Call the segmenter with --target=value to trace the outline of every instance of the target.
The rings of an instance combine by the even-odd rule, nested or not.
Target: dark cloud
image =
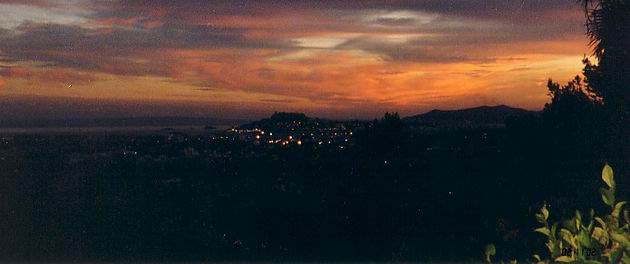
[[[214,88],[200,88],[196,89],[197,91],[210,92],[215,92],[219,90],[220,89]]]
[[[571,9],[578,9],[579,5],[573,1],[561,0],[485,0],[481,1],[459,0],[392,0],[388,1],[366,0],[362,1],[350,0],[317,1],[305,0],[257,0],[211,1],[197,1],[139,0],[123,0],[121,1],[101,1],[95,2],[101,11],[96,16],[103,17],[116,17],[127,18],[137,16],[160,16],[169,18],[173,20],[183,19],[193,16],[206,16],[216,13],[232,15],[245,15],[250,16],[265,15],[270,12],[301,9],[302,10],[330,10],[334,9],[349,10],[364,10],[368,9],[391,10],[412,10],[468,17],[483,18],[504,18],[512,20],[535,18],[546,12]],[[521,14],[515,17],[514,14]]]
[[[284,104],[297,103],[301,101],[294,99],[293,99],[262,99],[259,101],[270,103],[277,103]]]
[[[242,36],[244,29],[231,29],[192,25],[177,25],[171,24],[148,30],[140,29],[114,28],[110,30],[90,29],[72,25],[44,24],[24,23],[14,31],[0,35],[0,51],[4,55],[0,58],[4,61],[28,61],[47,62],[57,66],[100,71],[121,75],[147,75],[168,76],[172,66],[164,57],[151,58],[155,53],[163,49],[198,49],[231,48],[240,49],[289,48],[293,45],[288,41],[281,40],[257,41],[249,41]]]
[[[110,30],[87,29],[79,26],[69,25],[26,23],[17,28],[18,33],[4,34],[2,46],[3,50],[9,49],[12,53],[16,49],[40,49],[45,48],[49,50],[74,52],[79,51],[93,51],[95,47],[100,51],[104,50],[123,54],[140,49],[171,48],[215,48],[220,47],[243,48],[270,48],[285,47],[290,43],[274,42],[257,42],[245,40],[242,35],[248,29],[220,28],[209,26],[168,24],[152,29],[131,29],[115,27]]]
[[[456,63],[460,62],[479,63],[488,62],[496,59],[488,57],[476,57],[467,55],[463,52],[457,55],[458,51],[447,48],[438,49],[436,45],[430,45],[427,43],[435,41],[415,41],[399,43],[390,43],[381,39],[367,38],[356,38],[339,46],[338,49],[357,49],[380,55],[383,60],[387,61],[423,63]]]
[[[562,0],[487,0],[481,1],[459,0],[425,0],[421,1],[413,0],[391,0],[387,1],[377,0],[365,0],[361,1],[347,0],[314,1],[308,0],[219,0],[210,2],[203,0],[191,0],[174,2],[169,0],[122,0],[120,1],[96,1],[102,6],[111,6],[131,8],[150,8],[167,7],[175,9],[187,9],[207,7],[218,9],[239,10],[247,12],[243,10],[255,10],[267,8],[275,8],[280,9],[293,8],[312,8],[325,9],[329,8],[354,9],[401,9],[420,10],[443,11],[465,11],[478,12],[475,10],[482,10],[491,8],[495,8],[499,10],[519,10],[536,11],[548,9],[554,9],[563,8],[577,4],[575,2]]]
[[[522,66],[518,67],[510,69],[511,72],[520,72],[532,70],[532,68],[528,66]]]

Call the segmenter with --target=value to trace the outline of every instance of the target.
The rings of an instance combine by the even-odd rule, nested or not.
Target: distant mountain
[[[472,108],[457,110],[433,110],[423,114],[407,117],[402,121],[413,126],[432,128],[438,129],[461,128],[498,127],[505,127],[505,121],[510,117],[521,116],[531,114],[535,114],[536,112],[523,109],[510,107],[505,105],[497,106],[483,106]]]

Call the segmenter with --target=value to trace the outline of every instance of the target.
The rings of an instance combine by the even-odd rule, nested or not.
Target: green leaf
[[[605,183],[612,189],[616,188],[615,187],[614,176],[612,168],[607,164],[606,164],[603,169],[602,174],[602,178]]]
[[[618,203],[617,203],[614,208],[612,213],[610,214],[616,218],[619,218],[623,205],[624,205],[628,202],[623,201]]]
[[[544,224],[546,220],[545,219],[543,215],[541,214],[535,214],[535,215],[537,222],[542,223],[540,224]]]
[[[566,256],[561,256],[557,258],[556,257],[555,261],[558,262],[568,263],[573,261],[574,260],[570,257]]]
[[[581,223],[582,219],[582,216],[579,210],[576,210],[575,217],[577,221],[578,219],[578,223]]]
[[[572,218],[568,220],[563,220],[561,225],[573,233],[577,233],[578,231],[578,229],[576,225],[576,222],[575,218]]]
[[[558,224],[559,223],[554,223],[551,228],[550,231],[551,231],[551,235],[555,240],[555,235],[557,230]]]
[[[541,257],[537,254],[533,254],[535,255],[532,255],[533,259],[537,262],[540,262],[541,261]]]
[[[553,257],[554,254],[554,248],[555,248],[553,243],[550,240],[545,243],[545,244],[548,250]]]
[[[606,233],[603,229],[599,227],[595,227],[593,230],[592,234],[592,238],[596,240],[602,244],[607,244],[608,238],[608,233]]]
[[[603,229],[606,229],[606,225],[607,226],[605,222],[599,217],[594,217],[595,221],[597,221]]]
[[[545,203],[541,209],[542,210],[540,210],[545,220],[548,220],[549,215],[549,211],[548,211],[546,203]]]
[[[549,229],[545,227],[540,227],[542,228],[538,228],[533,231],[538,232],[547,236],[547,237],[551,237],[551,233]]]
[[[582,230],[576,237],[577,240],[581,246],[589,248],[592,246],[591,236],[587,232],[586,230]]]
[[[577,231],[580,231],[582,227],[582,217],[580,212],[578,211],[580,210],[576,210],[575,219],[574,217],[575,224],[574,222]]]
[[[574,239],[573,235],[569,230],[562,228],[560,231],[560,238],[567,242],[569,244],[574,247],[576,247],[575,242],[574,244]]]
[[[614,194],[611,190],[603,188],[601,188],[600,191],[602,195],[602,199],[607,206],[613,207],[614,205]]]
[[[488,256],[494,256],[496,253],[496,246],[495,248],[494,244],[488,244],[487,246],[486,244],[485,251],[485,255]]]
[[[612,233],[611,234],[611,239],[616,242],[622,245],[622,247],[629,248],[630,248],[630,242],[624,235],[619,233],[614,232]]]

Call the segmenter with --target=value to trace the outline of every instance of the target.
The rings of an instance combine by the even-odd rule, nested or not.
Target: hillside
[[[452,128],[467,128],[490,127],[503,127],[507,119],[511,117],[531,114],[535,114],[536,112],[523,109],[510,107],[505,105],[497,106],[483,106],[472,108],[457,110],[433,110],[423,114],[407,117],[402,120],[411,126],[427,127],[439,129]]]

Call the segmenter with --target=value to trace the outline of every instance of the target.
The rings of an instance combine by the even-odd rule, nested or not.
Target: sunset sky
[[[225,118],[251,118],[264,116],[274,111],[299,111],[315,116],[338,118],[374,118],[386,111],[397,111],[404,115],[420,113],[436,108],[447,109],[503,104],[530,109],[541,109],[547,100],[545,82],[550,77],[563,82],[580,72],[582,57],[589,52],[584,34],[584,17],[574,0],[469,0],[366,1],[352,0],[320,1],[291,0],[265,1],[136,1],[96,0],[92,1],[0,0],[0,111],[3,118],[41,118],[161,115],[213,116]]]

